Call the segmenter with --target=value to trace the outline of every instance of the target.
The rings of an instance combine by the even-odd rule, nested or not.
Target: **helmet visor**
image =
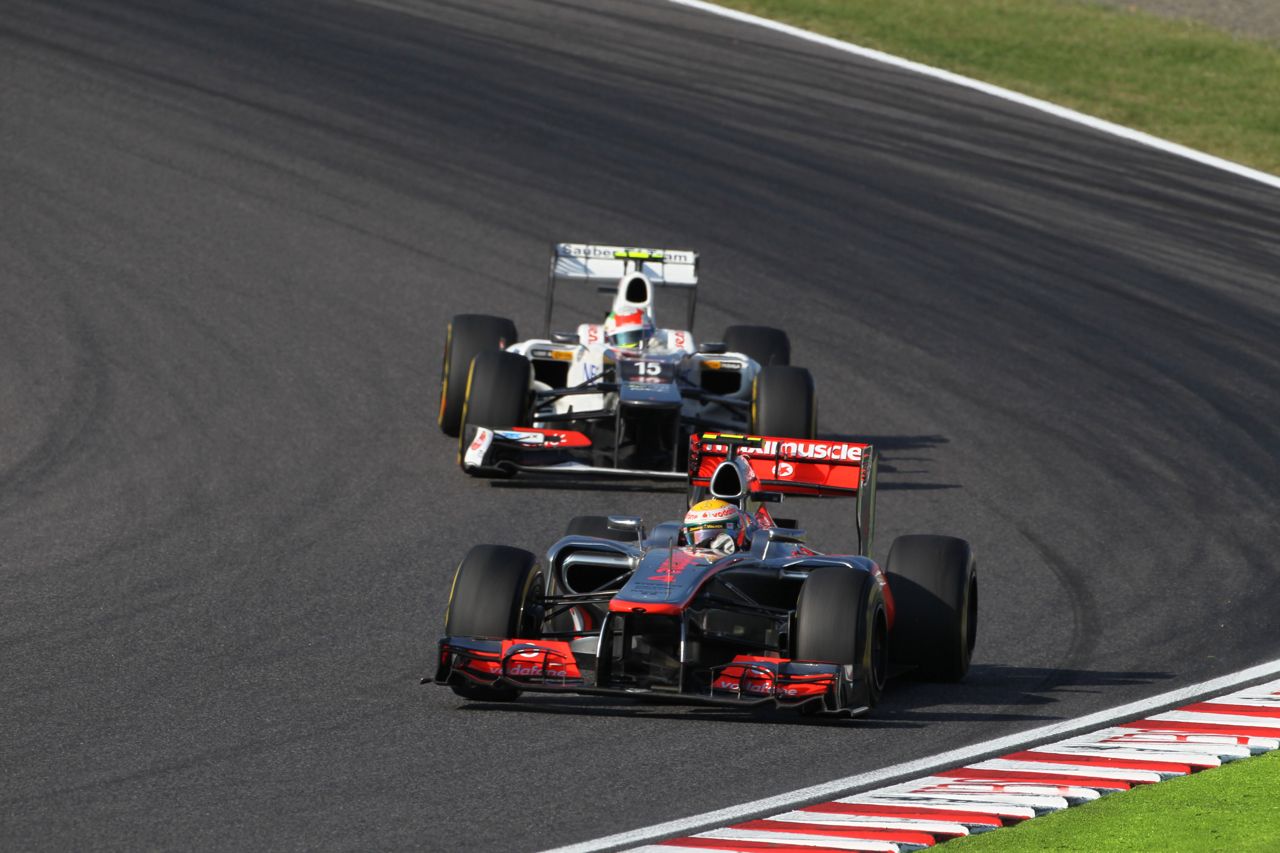
[[[712,523],[690,524],[685,526],[685,532],[686,542],[690,545],[704,545],[709,543],[722,533],[736,531],[737,525],[726,522],[716,522]]]
[[[614,346],[625,348],[637,348],[648,336],[648,330],[640,328],[630,330],[617,332],[611,335],[611,341]]]

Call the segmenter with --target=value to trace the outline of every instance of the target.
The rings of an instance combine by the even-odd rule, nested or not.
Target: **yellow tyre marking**
[[[457,459],[459,467],[463,466],[464,449],[467,443],[467,420],[469,412],[469,402],[475,361],[474,357],[468,369],[468,375],[464,395],[459,434],[459,441]]]
[[[440,405],[438,415],[438,425],[443,426],[448,390],[448,378],[451,356],[452,323],[450,322],[447,327],[446,341],[442,373]]]
[[[757,395],[758,373],[753,379],[751,395],[751,403],[749,432],[754,433],[758,433],[757,408]]]
[[[455,572],[446,606],[445,621],[445,627],[446,635],[449,635],[449,621],[451,608],[457,584],[465,558],[465,556],[463,562],[460,562],[458,567]]]
[[[532,588],[534,583],[541,575],[538,564],[535,563],[527,578],[524,588],[521,593],[519,610],[515,627],[517,635],[525,617],[525,611],[528,601],[529,594]]]

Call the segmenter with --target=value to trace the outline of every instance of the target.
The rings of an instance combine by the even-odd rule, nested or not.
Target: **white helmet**
[[[605,339],[611,346],[625,348],[640,348],[654,335],[656,330],[652,321],[643,310],[637,309],[626,313],[611,312],[605,323]]]

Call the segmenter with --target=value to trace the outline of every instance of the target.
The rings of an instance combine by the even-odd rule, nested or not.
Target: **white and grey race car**
[[[509,476],[518,472],[669,478],[685,478],[689,434],[706,429],[807,438],[815,436],[816,394],[810,371],[790,365],[790,343],[785,331],[763,325],[728,326],[720,342],[697,344],[691,331],[696,300],[698,255],[691,251],[560,243],[553,246],[547,295],[545,337],[520,340],[512,320],[484,314],[456,315],[448,326],[443,362],[438,423],[444,433],[459,439],[458,459],[465,472],[475,475]],[[586,283],[612,295],[612,311],[607,324],[581,323],[574,332],[550,332],[558,283]],[[652,321],[656,291],[674,289],[687,295],[686,329],[660,328]],[[644,317],[645,334],[624,344],[612,332],[615,318],[637,316]]]

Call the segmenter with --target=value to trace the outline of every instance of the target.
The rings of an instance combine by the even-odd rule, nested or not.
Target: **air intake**
[[[650,302],[649,283],[647,279],[643,276],[638,275],[632,277],[627,281],[623,292],[625,301],[637,305],[646,305]]]
[[[723,462],[717,467],[710,480],[709,486],[711,494],[715,497],[736,502],[745,496],[747,491],[747,478],[742,468],[748,465],[746,461],[739,458]]]

